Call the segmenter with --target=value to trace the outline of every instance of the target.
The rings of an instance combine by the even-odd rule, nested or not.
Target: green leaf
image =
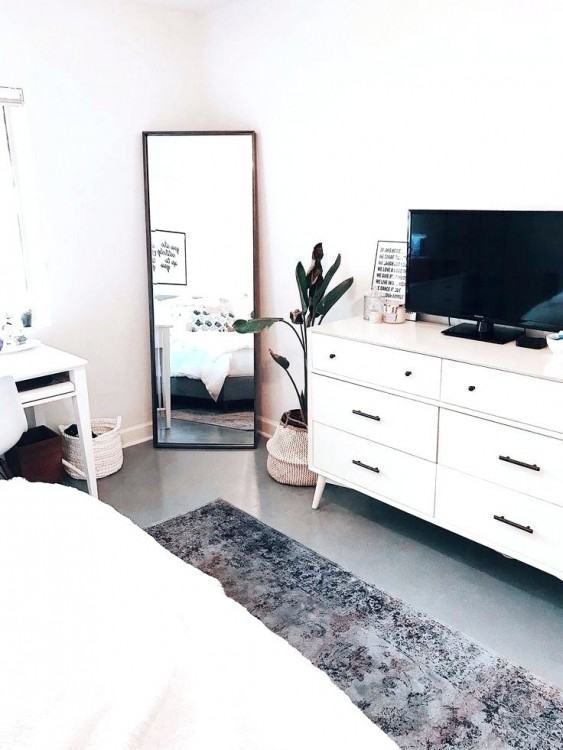
[[[238,319],[233,324],[233,329],[237,332],[242,334],[251,333],[258,333],[270,327],[275,323],[283,320],[283,318],[276,317],[278,318],[260,318],[244,320],[245,319]]]
[[[329,311],[340,299],[348,290],[353,285],[353,276],[340,283],[327,293],[319,303],[316,310],[316,315],[324,317]]]
[[[300,296],[302,313],[305,313],[308,307],[309,302],[307,277],[302,263],[298,261],[296,268],[296,278]]]
[[[270,349],[269,352],[271,356],[277,364],[281,366],[284,370],[288,370],[290,365],[289,361],[281,355],[277,354]]]
[[[317,291],[314,296],[313,305],[316,307],[324,295],[333,277],[340,266],[341,262],[341,256],[339,253],[335,261],[328,271],[324,278],[322,283]]]

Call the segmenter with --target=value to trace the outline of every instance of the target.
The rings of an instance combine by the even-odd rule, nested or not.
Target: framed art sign
[[[162,284],[173,285],[187,285],[186,242],[186,234],[182,232],[159,230],[152,230],[151,235],[152,262],[153,284],[158,285]]]
[[[407,242],[381,241],[377,242],[377,248],[372,279],[372,288],[380,297],[397,301],[404,304],[405,300],[406,286]]]

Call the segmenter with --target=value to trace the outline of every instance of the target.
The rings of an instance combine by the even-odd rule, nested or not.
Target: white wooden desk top
[[[55,348],[44,345],[40,345],[36,348],[0,356],[0,376],[12,376],[16,382],[67,371],[86,366],[88,361],[81,358]]]
[[[514,342],[500,345],[441,335],[448,326],[436,323],[408,321],[402,324],[376,324],[365,321],[361,318],[351,318],[322,325],[311,329],[315,335],[325,335],[349,339],[392,348],[419,353],[540,378],[563,382],[563,356],[553,355],[547,348],[540,350],[533,350],[517,347]]]

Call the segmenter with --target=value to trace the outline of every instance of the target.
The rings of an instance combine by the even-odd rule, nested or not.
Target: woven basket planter
[[[291,412],[286,412],[283,417],[274,434],[267,443],[267,469],[270,476],[279,483],[297,486],[314,486],[318,476],[308,468],[308,429],[296,421]]]
[[[123,452],[120,432],[121,418],[100,418],[91,420],[91,429],[95,436],[92,440],[96,475],[98,479],[108,476],[118,471],[123,466]],[[59,425],[63,443],[63,465],[67,474],[74,479],[86,479],[86,474],[79,438],[67,435],[64,431],[69,425]]]

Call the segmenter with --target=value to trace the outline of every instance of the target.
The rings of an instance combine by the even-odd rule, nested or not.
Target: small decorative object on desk
[[[9,313],[4,313],[0,318],[0,337],[2,340],[3,348],[5,348],[13,346],[15,342],[16,330],[16,326],[14,325],[13,316]]]
[[[16,315],[7,312],[0,315],[0,354],[7,354],[35,347],[40,343],[36,339],[28,339],[24,332],[22,325]]]
[[[397,324],[404,323],[406,319],[406,312],[405,305],[393,299],[385,299],[383,307],[383,321],[386,323]]]
[[[21,316],[21,323],[24,328],[28,328],[32,326],[32,311],[28,309],[28,310],[24,311]]]
[[[369,295],[364,295],[364,315],[363,313],[364,320],[374,323],[381,323],[383,319],[383,301],[376,291],[373,290]]]
[[[9,343],[2,341],[2,337],[0,334],[0,356],[3,356],[35,348],[40,345],[40,341],[36,339],[26,339],[21,343]]]
[[[563,355],[563,331],[559,331],[558,333],[554,333],[546,335],[546,339],[548,347],[553,354],[559,355]]]

